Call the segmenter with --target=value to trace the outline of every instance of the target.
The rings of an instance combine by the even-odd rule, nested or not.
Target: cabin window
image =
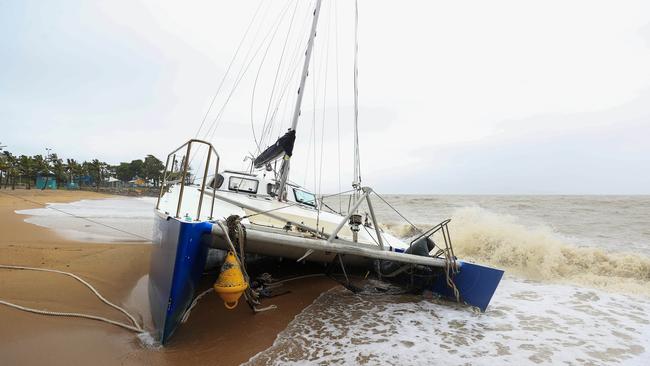
[[[257,193],[258,186],[259,182],[257,180],[240,177],[233,177],[235,176],[229,178],[229,189],[235,191],[251,193]]]
[[[316,207],[316,199],[314,194],[301,190],[294,188],[294,193],[296,202],[304,204],[311,206]]]

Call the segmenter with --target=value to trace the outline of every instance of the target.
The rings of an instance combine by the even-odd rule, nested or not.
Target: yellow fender
[[[234,309],[237,305],[240,297],[248,287],[248,284],[245,280],[239,263],[235,255],[232,251],[229,251],[222,266],[220,275],[214,284],[213,287],[215,291],[221,298],[224,302],[225,307],[230,310]]]

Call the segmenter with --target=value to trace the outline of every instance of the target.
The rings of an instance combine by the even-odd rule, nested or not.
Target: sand
[[[158,365],[197,364],[235,365],[243,362],[272,345],[277,334],[305,307],[324,291],[333,287],[335,283],[324,277],[288,282],[284,287],[292,293],[263,301],[264,305],[273,304],[278,306],[277,310],[255,314],[243,303],[235,311],[226,311],[215,294],[211,294],[202,299],[187,323],[181,326],[170,343],[162,349],[148,349],[142,346],[134,334],[112,325],[87,319],[48,317],[24,312],[0,305],[0,365],[27,365],[38,364],[61,365],[80,364],[109,365],[154,364]],[[74,191],[6,190],[0,189],[0,263],[58,269],[73,272],[90,282],[108,299],[122,306],[142,319],[148,319],[146,300],[146,276],[149,266],[150,245],[126,243],[101,244],[70,241],[51,230],[23,222],[25,216],[15,214],[15,210],[43,207],[45,203],[64,202],[111,197],[103,194]],[[0,269],[0,299],[35,308],[59,311],[72,311],[98,315],[126,322],[123,315],[100,302],[89,290],[71,278],[55,274]],[[206,289],[211,283],[207,279],[203,285]]]

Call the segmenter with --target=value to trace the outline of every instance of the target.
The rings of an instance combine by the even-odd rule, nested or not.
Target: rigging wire
[[[258,152],[261,150],[260,145],[257,140],[255,133],[254,124],[254,106],[255,94],[260,74],[269,51],[271,47],[284,18],[284,16],[289,7],[287,7],[283,13],[280,21],[276,25],[271,38],[267,46],[260,62],[257,73],[255,79],[252,92],[251,101],[250,114],[251,128],[255,143],[257,147]],[[289,27],[289,31],[290,31],[296,11],[298,3],[297,0],[292,0],[296,3]],[[285,47],[283,47],[282,54],[280,58],[280,64],[284,54],[286,46],[286,39],[285,42]],[[275,89],[275,81],[271,95],[271,99],[273,97],[273,93]],[[277,82],[277,71],[275,79]],[[268,108],[267,113],[268,115]],[[270,100],[269,103],[270,106]]]
[[[227,96],[223,105],[205,131],[205,135],[212,139],[221,121],[226,106],[249,69],[263,49],[263,53],[256,76],[251,103],[251,127],[258,152],[262,149],[264,141],[271,139],[273,129],[277,127],[281,132],[282,122],[277,122],[277,114],[284,102],[284,112],[288,107],[290,98],[285,98],[286,93],[295,77],[295,67],[289,63],[290,67],[286,68],[282,67],[284,60],[289,60],[288,44],[291,37],[290,33],[294,26],[298,5],[298,0],[289,0],[275,20],[271,29],[258,41],[263,28],[260,24],[244,57],[244,61]],[[312,84],[314,93],[313,97],[312,128],[309,138],[306,172],[307,172],[313,143],[313,168],[314,190],[321,193],[322,189],[322,171],[324,163],[324,141],[326,113],[325,105],[327,97],[327,79],[329,64],[329,53],[332,16],[335,16],[335,30],[337,89],[337,145],[338,177],[339,191],[341,186],[341,168],[340,93],[340,88],[338,32],[338,1],[334,6],[333,12],[331,2],[328,11],[330,15],[327,27],[327,39],[325,51],[326,61],[324,65],[317,65],[325,69],[325,80],[323,84],[323,111],[321,131],[320,163],[317,151],[317,126],[316,109],[321,77],[313,77]],[[265,60],[281,26],[291,5],[294,9],[291,15],[275,75],[261,133],[259,137],[255,134],[253,111],[255,90]],[[262,8],[260,3],[238,47],[220,84],[216,95],[220,93],[223,88],[227,75],[231,73],[234,62],[242,52],[244,43],[252,32],[252,23],[257,19]],[[206,126],[207,115],[214,109],[216,96],[214,96],[197,134]],[[295,51],[294,61],[298,62],[302,50],[301,43],[301,37],[297,37],[297,45]],[[261,24],[268,17],[269,11],[268,6],[263,14]],[[312,70],[318,70],[315,56],[312,60]],[[358,13],[355,2],[355,31],[358,21]],[[355,149],[358,149],[358,136],[355,136]],[[342,209],[342,198],[339,198],[339,209]],[[355,53],[358,48],[355,35]],[[357,73],[355,56],[355,78]],[[305,185],[307,180],[307,174],[305,174]],[[356,164],[360,161],[357,155]],[[355,116],[359,113],[355,108]],[[278,92],[283,83],[282,91]],[[308,23],[304,21],[303,28]],[[270,107],[275,104],[274,109]]]
[[[280,75],[281,66],[283,61],[287,45],[297,10],[298,6],[298,0],[296,3],[289,25],[278,64],[271,92],[264,119],[264,123],[262,129],[262,133],[264,133],[266,126],[268,122],[269,114],[275,93],[276,88],[278,79]],[[262,143],[261,140],[259,145],[258,143],[258,152],[262,151],[261,150],[260,145]],[[251,114],[251,124],[252,122],[252,112]]]
[[[317,182],[316,178],[317,146],[317,127],[316,110],[317,104],[318,82],[318,71],[317,67],[316,58],[317,49],[315,47],[314,51],[313,64],[314,75],[313,80],[313,95],[312,99],[313,103],[312,114],[312,118],[313,148],[313,191],[316,192],[316,188]]]
[[[267,146],[271,143],[271,135],[276,122],[277,113],[284,98],[284,111],[279,123],[277,123],[278,127],[277,135],[279,135],[282,127],[282,122],[286,114],[286,108],[288,107],[290,98],[285,98],[285,96],[296,74],[300,60],[300,56],[302,53],[303,47],[301,47],[303,41],[302,37],[298,37],[296,46],[294,50],[294,54],[293,59],[286,71],[283,83],[284,86],[266,128],[264,132]],[[309,19],[307,16],[303,22],[300,34],[305,33],[307,25],[309,24]]]
[[[307,154],[305,170],[304,183],[303,185],[306,187],[311,153],[312,139],[314,140],[313,143],[316,144],[315,139],[315,128],[316,118],[315,114],[316,100],[316,66],[315,62],[317,49],[316,50],[316,46],[313,51],[314,55],[311,60],[312,65],[311,70],[314,70],[314,76],[311,81],[313,94],[312,98],[313,106],[313,110],[312,114],[313,116],[309,134],[309,140],[307,148]],[[316,159],[314,156],[314,166]],[[315,146],[314,148],[314,154],[315,156]],[[314,185],[315,183],[315,175],[314,177]]]
[[[205,136],[209,136],[208,140],[212,140],[221,121],[221,118],[226,107],[244,76],[266,43],[266,42],[271,34],[269,31],[264,37],[253,54],[248,63],[244,63],[226,100],[216,116],[213,120]],[[274,22],[273,28],[282,18],[291,2],[287,0],[287,4],[282,12],[278,16]],[[255,46],[253,42],[245,59],[246,59]],[[262,24],[258,30],[258,36],[262,26]]]
[[[327,91],[327,80],[329,65],[329,48],[330,34],[331,14],[329,14],[326,36],[325,60],[324,73],[323,94],[323,98],[321,128],[321,135],[320,158],[319,176],[318,187],[318,193],[320,196],[322,185],[322,171],[324,156],[324,141],[325,127],[326,113],[327,109],[325,107],[326,103]],[[329,4],[330,9],[329,13],[331,13],[331,1]]]
[[[338,191],[341,191],[341,157],[340,134],[340,103],[339,70],[339,56],[338,33],[338,0],[334,0],[334,5],[335,33],[335,50],[336,80],[336,101],[337,123],[337,142],[338,164]],[[342,196],[339,196],[339,212],[342,212]]]
[[[243,59],[243,61],[240,67],[235,76],[233,85],[228,96],[233,93],[236,87],[238,82],[245,73],[247,68],[256,56],[259,50],[264,42],[266,38],[263,38],[256,50],[255,46],[262,30],[266,19],[270,12],[270,4],[266,9],[263,18],[258,22],[258,26],[254,36]],[[210,127],[205,133],[206,138],[211,131],[217,119],[219,118],[223,108],[227,105],[229,100],[228,97],[221,107],[215,119],[211,122]],[[250,59],[249,57],[255,48],[256,51]]]
[[[266,7],[266,8],[259,22],[259,26],[258,26],[252,41],[244,57],[243,62],[235,78],[235,81],[230,91],[218,112],[216,117],[213,119],[208,128],[203,135],[203,140],[211,141],[219,121],[226,107],[243,76],[261,48],[261,45],[260,45],[248,64],[245,63],[253,49],[262,29],[263,24],[270,12],[270,5]],[[199,147],[199,149],[190,159],[189,165],[194,159],[198,154],[202,147]],[[202,160],[206,159],[207,152],[203,155]],[[252,24],[256,18],[254,16],[250,23]],[[225,80],[228,74],[224,75]],[[214,129],[213,133],[209,133]],[[266,38],[261,42],[263,43]],[[265,3],[262,0],[261,3]]]
[[[299,68],[300,57],[304,52],[305,44],[303,47],[303,42],[308,42],[308,40],[304,40],[299,35],[296,40],[297,42],[295,47],[293,60],[287,69],[284,83],[284,87],[271,117],[271,122],[268,126],[266,132],[266,145],[270,144],[274,126],[277,125],[277,129],[275,135],[279,136],[281,133],[286,114],[289,106],[290,98],[284,98],[288,90],[290,90],[289,86],[292,85],[293,81],[298,74],[296,72]],[[307,26],[309,25],[309,17],[305,17],[301,30],[300,35],[306,33]],[[284,107],[280,121],[276,123],[277,118],[277,113],[280,107],[283,97],[284,99]],[[313,9],[313,3],[309,5],[309,9]]]
[[[331,20],[331,1],[328,5],[328,20],[326,33],[324,67],[323,98],[321,128],[320,165],[318,174],[319,178],[317,186],[317,194],[321,196],[322,188],[322,175],[324,156],[324,141],[325,129],[326,111],[327,83],[328,79],[327,79],[329,63],[329,52]],[[318,210],[316,223],[318,228],[320,216],[320,210]]]
[[[378,197],[395,212],[415,229],[421,233],[423,231],[410,221],[386,200],[380,195],[375,191],[371,191]]]
[[[358,0],[355,0],[355,35],[354,42],[355,40],[354,55],[354,184],[357,185],[356,189],[360,189],[361,180],[359,148],[358,131]]]
[[[240,41],[234,54],[228,65],[226,70],[213,97],[212,98],[208,108],[202,119],[201,123],[195,134],[195,138],[198,138],[200,132],[208,116],[211,111],[215,101],[226,79],[230,72],[231,67],[232,67],[247,36],[259,11],[262,7],[263,1],[261,1],[256,9],[254,14],[250,21],[242,38]]]

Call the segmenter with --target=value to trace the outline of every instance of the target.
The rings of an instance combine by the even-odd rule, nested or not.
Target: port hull
[[[153,247],[149,275],[149,297],[153,322],[155,329],[155,336],[162,344],[166,343],[176,329],[185,310],[192,302],[206,262],[208,246],[202,243],[202,237],[210,232],[212,224],[205,222],[187,222],[170,217],[156,210],[153,237]]]

